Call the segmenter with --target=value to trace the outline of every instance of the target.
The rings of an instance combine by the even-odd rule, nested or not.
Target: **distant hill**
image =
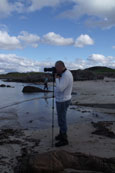
[[[88,68],[84,69],[87,70],[92,71],[97,73],[108,72],[115,72],[115,69],[109,68],[110,67],[99,66],[96,66]]]
[[[108,77],[115,78],[115,69],[110,68],[102,66],[96,66],[88,68],[87,68],[83,70],[72,70],[72,73],[74,77],[75,82],[77,80],[93,80],[100,79],[104,79],[104,77]]]

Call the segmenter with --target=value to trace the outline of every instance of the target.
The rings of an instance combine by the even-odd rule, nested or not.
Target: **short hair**
[[[60,60],[56,62],[55,65],[55,66],[59,64],[59,65],[63,65],[61,66],[65,67],[65,65],[63,61]]]

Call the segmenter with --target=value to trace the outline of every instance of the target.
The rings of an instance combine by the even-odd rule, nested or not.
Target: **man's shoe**
[[[59,141],[60,140],[64,140],[62,139],[67,140],[67,134],[66,133],[62,134],[64,133],[59,133],[55,138],[55,140]]]
[[[55,140],[59,141],[60,140],[62,139],[62,136],[60,132],[56,137],[55,135]]]
[[[55,143],[55,147],[59,147],[64,146],[69,144],[68,140],[60,140],[59,142]]]

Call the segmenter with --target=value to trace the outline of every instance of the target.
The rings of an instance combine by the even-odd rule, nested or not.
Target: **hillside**
[[[96,67],[91,67],[84,70],[87,70],[92,71],[96,73],[102,73],[105,72],[103,73],[108,72],[110,73],[111,72],[115,73],[115,69],[110,68],[102,66],[94,66]]]
[[[104,77],[110,77],[115,78],[115,69],[110,68],[102,66],[96,66],[88,68],[87,68],[83,70],[72,70],[72,73],[74,77],[75,82],[77,80],[91,80],[100,79],[104,79]]]

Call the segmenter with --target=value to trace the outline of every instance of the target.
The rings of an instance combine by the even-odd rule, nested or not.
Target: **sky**
[[[105,66],[115,68],[115,0],[71,0],[0,0],[0,73],[5,73],[17,71],[17,72],[38,71],[43,71],[44,67],[52,67],[57,60],[63,60],[68,69],[83,69],[94,66]]]

